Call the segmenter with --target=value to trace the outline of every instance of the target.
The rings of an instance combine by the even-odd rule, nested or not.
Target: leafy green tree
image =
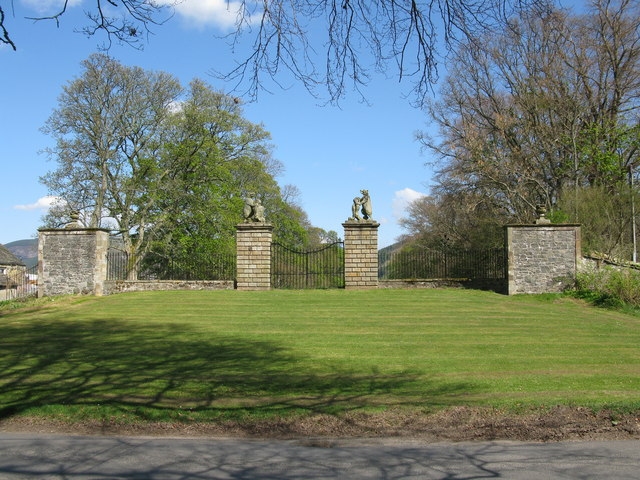
[[[632,214],[632,202],[631,193],[628,186],[622,186],[614,193],[605,186],[590,186],[569,192],[559,200],[557,209],[564,214],[567,221],[581,223],[582,251],[587,254],[603,254],[620,259],[630,259],[632,255],[631,228],[633,219]],[[635,202],[639,200],[638,192],[634,192]]]
[[[638,155],[640,151],[640,124],[630,125],[620,123],[615,125],[596,123],[585,125],[581,132],[581,136],[578,140],[577,150],[585,179],[584,185],[609,187],[611,189],[624,188],[628,178],[629,172],[633,170],[640,159]]]
[[[171,107],[178,99],[182,89],[177,79],[167,73],[149,72],[137,67],[126,67],[106,55],[96,53],[83,62],[83,74],[63,87],[58,107],[49,118],[43,130],[55,139],[56,145],[46,153],[57,163],[57,168],[41,178],[42,183],[48,187],[51,194],[60,198],[62,208],[54,209],[46,221],[50,225],[60,220],[54,217],[70,209],[81,212],[86,226],[92,228],[111,228],[121,233],[126,251],[132,254],[144,252],[148,244],[147,227],[159,221],[155,205],[156,197],[148,193],[150,185],[161,180],[153,159],[165,130],[165,124],[171,113]]]
[[[185,92],[174,77],[122,65],[105,55],[97,54],[84,61],[85,73],[65,87],[59,107],[47,122],[46,129],[56,140],[56,147],[49,152],[59,167],[41,179],[52,194],[62,199],[61,206],[80,211],[88,227],[108,227],[121,236],[123,248],[130,256],[132,272],[136,270],[143,257],[153,249],[153,265],[160,268],[162,262],[189,266],[206,261],[213,253],[228,255],[234,251],[236,224],[242,221],[242,208],[247,191],[257,193],[265,206],[269,220],[277,225],[276,230],[291,241],[303,244],[307,240],[306,215],[298,208],[286,202],[274,177],[283,167],[271,157],[270,135],[264,128],[245,119],[237,99],[216,91],[200,80],[193,80]],[[55,222],[62,211],[52,210],[48,222]]]
[[[157,221],[152,226],[154,240],[152,248],[157,256],[189,267],[203,261],[213,252],[229,254],[234,251],[234,227],[241,219],[243,191],[260,191],[277,185],[266,169],[270,158],[269,134],[260,126],[243,119],[241,106],[233,98],[213,90],[201,80],[193,80],[181,102],[175,104],[165,126],[166,130],[157,152],[158,157],[151,160],[152,178],[158,179],[146,188]]]
[[[565,190],[558,200],[554,214],[563,216],[563,220],[582,224],[582,242],[583,250],[588,253],[602,253],[620,259],[636,259],[637,249],[635,240],[637,217],[636,206],[640,200],[640,193],[637,188],[638,173],[636,169],[640,144],[640,125],[612,127],[589,126],[584,129],[577,150],[584,170],[585,182],[572,189]]]

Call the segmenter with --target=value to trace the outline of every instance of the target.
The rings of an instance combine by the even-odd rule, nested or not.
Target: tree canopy
[[[59,200],[47,219],[50,226],[65,221],[70,210],[80,211],[86,227],[111,229],[121,237],[124,250],[139,260],[151,249],[175,258],[218,252],[231,252],[234,244],[235,225],[242,220],[243,197],[250,191],[259,195],[271,221],[276,225],[275,234],[295,245],[306,243],[308,222],[305,213],[294,204],[287,202],[275,179],[282,167],[271,155],[270,136],[263,126],[249,122],[242,115],[242,107],[237,99],[214,90],[204,82],[196,79],[185,90],[172,75],[123,65],[105,54],[94,54],[84,61],[82,75],[64,86],[58,105],[43,129],[56,140],[56,146],[47,152],[58,167],[40,179]]]
[[[586,247],[622,253],[630,241],[630,225],[634,218],[630,202],[636,192],[630,190],[629,176],[637,177],[640,140],[640,4],[630,0],[596,0],[584,14],[578,15],[555,9],[541,16],[538,12],[525,12],[509,21],[507,29],[500,35],[481,35],[461,45],[452,56],[440,97],[428,103],[427,115],[439,128],[438,138],[425,133],[418,137],[427,150],[437,158],[438,174],[432,197],[415,209],[433,224],[450,240],[467,241],[474,236],[456,231],[456,227],[474,225],[496,230],[506,221],[528,223],[535,218],[536,205],[541,204],[563,219],[584,224]],[[612,206],[607,225],[596,225],[596,203]],[[588,200],[593,204],[589,210],[576,208]],[[618,198],[616,203],[604,201],[606,196]],[[603,197],[599,202],[593,198],[597,192]],[[416,233],[413,221],[406,224]]]

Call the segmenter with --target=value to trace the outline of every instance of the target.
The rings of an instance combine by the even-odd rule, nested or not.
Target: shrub
[[[600,305],[614,307],[619,307],[625,305],[636,307],[640,307],[640,271],[630,268],[619,268],[608,266],[601,268],[588,270],[581,272],[577,275],[577,292],[581,297],[586,298]]]

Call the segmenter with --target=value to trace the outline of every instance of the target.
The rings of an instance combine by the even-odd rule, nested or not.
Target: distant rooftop
[[[20,259],[10,252],[7,248],[0,244],[0,265],[7,266],[13,266],[15,265],[19,266],[23,266],[24,264]]]

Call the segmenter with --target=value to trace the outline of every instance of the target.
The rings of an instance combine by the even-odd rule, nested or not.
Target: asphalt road
[[[533,443],[499,442],[430,444],[398,439],[376,440],[316,440],[264,441],[231,439],[114,437],[17,434],[0,433],[0,479],[99,479],[337,479],[482,479],[501,478],[518,480],[529,479],[640,479],[640,441]]]

